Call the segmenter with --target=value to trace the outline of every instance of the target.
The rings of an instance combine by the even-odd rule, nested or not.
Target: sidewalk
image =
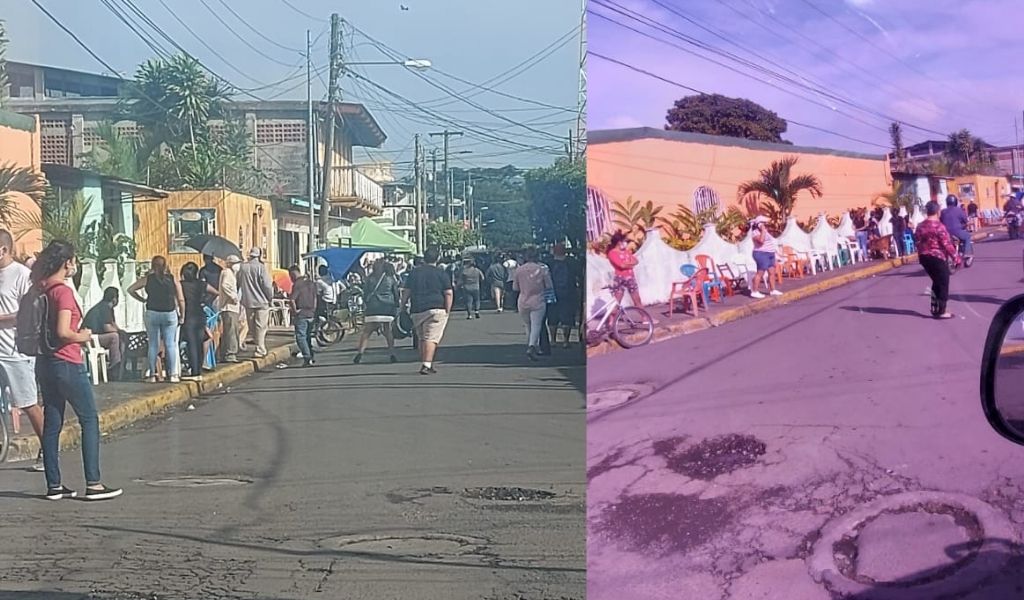
[[[240,353],[240,363],[234,364],[219,363],[213,372],[205,372],[203,382],[184,382],[177,384],[148,384],[137,381],[103,383],[93,388],[99,414],[101,436],[105,436],[171,408],[182,405],[200,395],[231,384],[252,374],[281,362],[290,362],[294,336],[284,329],[272,329],[267,336],[268,356],[261,359],[254,359],[252,346],[245,352]],[[39,443],[26,416],[20,415],[20,433],[14,436],[7,462],[34,459],[39,452]],[[77,447],[80,439],[80,431],[73,411],[68,409],[61,439],[61,451]]]
[[[702,305],[699,315],[695,316],[690,312],[681,312],[678,300],[675,312],[670,315],[668,304],[660,304],[646,307],[655,321],[655,329],[652,343],[715,327],[814,295],[909,264],[917,264],[917,254],[884,260],[873,260],[798,278],[784,278],[778,288],[785,293],[780,297],[771,297],[759,300],[752,299],[746,290],[734,296],[726,296],[723,302],[711,302],[706,311]],[[606,340],[601,344],[588,348],[587,355],[592,357],[624,349],[612,340]],[[975,241],[983,240],[994,234],[998,235],[1000,228],[984,228],[973,236]]]

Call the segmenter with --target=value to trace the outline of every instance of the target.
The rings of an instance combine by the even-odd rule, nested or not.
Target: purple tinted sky
[[[1019,124],[1024,106],[1024,69],[1017,64],[1021,45],[1021,0],[590,0],[588,17],[588,49],[705,92],[749,98],[787,118],[870,143],[863,143],[791,124],[785,138],[798,144],[881,153],[889,145],[887,116],[904,122],[904,140],[908,144],[941,136],[914,126],[942,133],[965,127],[994,144],[1015,144],[1015,119]],[[591,130],[642,126],[663,127],[667,110],[677,98],[693,93],[590,55],[588,62],[588,126]],[[761,73],[757,76],[826,106],[820,106],[751,78],[755,71],[680,39],[677,34],[756,63],[882,115],[869,113]],[[655,41],[603,18],[599,14],[669,42],[696,54]],[[627,16],[631,11],[675,32],[660,31]],[[735,72],[700,57],[712,58],[739,71]]]

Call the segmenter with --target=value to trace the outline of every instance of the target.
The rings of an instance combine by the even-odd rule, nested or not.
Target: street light
[[[408,59],[400,61],[398,60],[392,61],[373,61],[345,62],[344,67],[353,66],[401,66],[416,70],[429,70],[432,66],[432,61],[425,59]]]

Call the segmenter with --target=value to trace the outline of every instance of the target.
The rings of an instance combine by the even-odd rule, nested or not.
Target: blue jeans
[[[168,377],[180,375],[178,368],[179,354],[178,317],[177,312],[162,312],[146,310],[145,315],[145,322],[148,339],[148,359],[151,378],[158,376],[157,369],[157,359],[162,341],[165,355],[165,365]]]
[[[44,421],[42,443],[45,477],[48,489],[61,488],[61,477],[59,467],[59,440],[65,418],[66,405],[70,403],[78,419],[81,429],[81,447],[86,485],[100,484],[99,453],[100,436],[97,411],[92,388],[85,365],[76,364],[54,357],[39,356],[36,360],[36,375],[43,401]]]
[[[857,231],[856,234],[857,241],[860,248],[863,257],[867,258],[869,254],[868,249],[868,236],[867,232],[863,231]]]
[[[964,242],[964,256],[973,256],[973,241],[970,233],[965,230],[961,230],[952,236]]]
[[[314,318],[308,317],[296,317],[294,326],[296,342],[305,361],[309,361],[313,359],[312,338],[314,327]]]

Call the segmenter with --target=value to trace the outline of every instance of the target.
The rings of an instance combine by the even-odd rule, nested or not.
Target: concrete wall
[[[37,172],[41,172],[39,119],[0,110],[0,165],[13,165],[17,167],[28,167]],[[41,250],[42,241],[41,232],[28,232],[15,241],[15,253],[21,255],[33,255]],[[10,199],[14,204],[16,209],[28,213],[38,215],[39,207],[28,197],[19,193],[12,193]]]
[[[754,149],[738,146],[656,139],[637,139],[632,141],[593,143],[588,144],[588,185],[598,188],[612,200],[623,203],[630,196],[635,200],[665,206],[664,214],[672,212],[679,203],[693,209],[693,192],[700,186],[712,187],[725,207],[737,204],[737,187],[744,181],[757,178],[760,171],[787,154],[800,157],[794,173],[815,175],[821,180],[824,196],[814,200],[808,192],[799,195],[794,215],[802,219],[824,212],[833,216],[849,209],[869,206],[878,194],[892,189],[888,162],[881,155],[877,159],[852,157],[825,153],[813,153],[772,143],[772,149]]]
[[[975,201],[981,209],[1002,208],[1004,201],[1003,195],[1010,192],[1010,185],[1005,177],[978,175],[956,177],[951,183],[951,193],[956,194],[965,205],[969,202],[970,196],[966,192],[965,186],[972,186]]]

